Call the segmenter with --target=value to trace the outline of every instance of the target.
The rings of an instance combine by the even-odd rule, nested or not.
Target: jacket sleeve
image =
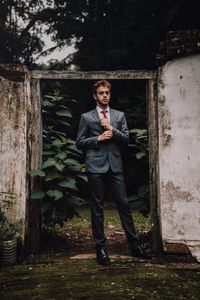
[[[88,137],[88,130],[89,132],[88,124],[84,116],[82,114],[80,121],[78,130],[77,134],[76,143],[77,148],[80,149],[84,150],[91,149],[95,149],[99,147],[99,145],[98,136],[90,137]]]
[[[121,124],[121,129],[119,130],[113,127],[112,129],[113,135],[113,139],[114,139],[118,141],[123,143],[124,144],[128,145],[129,141],[129,132],[126,119],[124,114],[123,113]]]

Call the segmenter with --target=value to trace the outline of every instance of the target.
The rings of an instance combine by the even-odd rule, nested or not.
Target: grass
[[[77,210],[79,214],[79,217],[75,217],[67,222],[66,226],[73,227],[73,228],[88,227],[90,226],[90,210],[88,206],[85,206],[78,209]],[[104,210],[104,221],[105,227],[110,227],[114,226],[115,229],[121,229],[121,224],[117,209],[114,207],[105,207]],[[150,217],[146,218],[141,214],[137,212],[133,212],[132,214],[136,228],[139,230],[142,230],[147,231],[151,229],[151,221]]]

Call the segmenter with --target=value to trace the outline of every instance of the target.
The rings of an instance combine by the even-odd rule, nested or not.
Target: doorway
[[[156,104],[156,73],[152,71],[128,71],[106,72],[77,72],[55,71],[32,71],[32,82],[36,83],[32,86],[32,93],[37,101],[40,101],[40,94],[45,81],[50,80],[55,82],[59,80],[63,82],[68,82],[68,84],[72,86],[72,91],[75,82],[79,82],[80,90],[87,94],[91,94],[88,90],[94,80],[103,79],[110,80],[113,86],[114,97],[121,95],[112,107],[121,110],[130,110],[131,103],[130,92],[128,97],[124,98],[128,87],[130,90],[137,81],[143,89],[143,94],[146,93],[146,99],[145,104],[146,110],[146,129],[149,135],[148,144],[149,153],[148,162],[148,175],[150,190],[149,202],[150,206],[150,211],[152,223],[152,233],[155,249],[159,244],[159,219],[157,214],[158,208],[156,179],[157,177],[157,163],[156,159],[157,151],[157,128],[156,115],[157,111]],[[80,102],[77,111],[79,112],[75,115],[73,129],[74,134],[75,132],[77,121],[81,113],[90,109],[92,102],[85,101],[81,108]],[[128,188],[128,196],[133,195],[132,199],[135,199],[138,189],[133,191],[133,184],[130,184]],[[128,122],[132,125],[131,116]],[[146,154],[141,152],[138,157]],[[132,177],[131,172],[126,176]],[[143,130],[145,129],[145,128],[137,128]],[[137,134],[137,130],[133,133]]]

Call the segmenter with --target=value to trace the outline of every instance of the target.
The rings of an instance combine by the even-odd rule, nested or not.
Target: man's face
[[[110,91],[108,87],[104,86],[101,86],[97,88],[96,92],[97,93],[93,95],[95,100],[96,100],[98,106],[100,106],[102,108],[106,108],[108,106],[110,99]]]

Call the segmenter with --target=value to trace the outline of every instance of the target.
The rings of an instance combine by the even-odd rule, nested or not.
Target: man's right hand
[[[98,136],[98,141],[102,141],[109,140],[112,138],[112,130],[108,130],[104,131],[101,135]]]

